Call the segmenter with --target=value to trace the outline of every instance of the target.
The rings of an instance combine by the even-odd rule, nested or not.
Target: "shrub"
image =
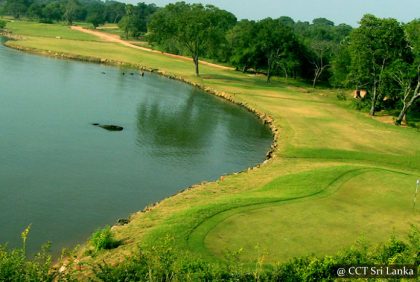
[[[420,247],[420,233],[414,226],[410,233],[408,242],[398,240],[394,237],[384,244],[374,247],[370,246],[364,241],[360,241],[352,247],[333,256],[294,258],[288,262],[273,266],[265,265],[256,271],[239,261],[240,252],[229,252],[225,258],[224,262],[211,262],[195,258],[186,252],[174,249],[169,241],[164,242],[148,248],[141,249],[135,256],[116,266],[105,264],[95,265],[95,277],[102,281],[237,281],[245,282],[250,281],[335,281],[335,267],[343,265],[403,263],[414,265],[418,265],[420,258],[418,251]],[[257,259],[257,264],[262,262]]]
[[[107,249],[112,249],[118,247],[121,243],[121,242],[115,239],[111,231],[111,226],[107,226],[102,229],[98,229],[97,231],[93,233],[90,240],[94,247],[96,252],[100,250]]]
[[[0,30],[5,28],[7,23],[5,22],[7,21],[1,20],[0,21]]]
[[[21,233],[22,243],[23,243],[21,248],[13,249],[9,249],[7,245],[0,245],[0,281],[53,281],[56,276],[55,272],[51,270],[51,257],[49,253],[50,244],[47,244],[42,247],[40,252],[36,254],[33,258],[28,258],[26,255],[26,243],[30,229],[30,225]]]
[[[342,101],[346,101],[347,99],[347,97],[344,91],[340,90],[342,91],[337,92],[336,96],[338,100]]]

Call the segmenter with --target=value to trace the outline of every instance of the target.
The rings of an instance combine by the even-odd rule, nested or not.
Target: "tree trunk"
[[[193,60],[195,67],[195,72],[196,76],[200,76],[199,71],[199,59],[197,55],[196,54],[193,58]]]
[[[375,111],[377,100],[377,89],[376,84],[373,89],[373,93],[372,102],[371,106],[370,113],[371,116],[375,116],[376,109]]]
[[[420,94],[416,94],[418,95],[413,95],[412,99],[407,103],[404,103],[404,104],[403,108],[398,117],[396,121],[395,122],[396,125],[401,125],[402,121],[407,118],[406,117],[408,111],[417,99],[420,98]]]
[[[396,125],[401,125],[402,122],[406,116],[408,109],[408,108],[405,104],[397,119],[395,122]]]
[[[313,82],[312,87],[315,88],[317,79],[316,75],[313,80]]]
[[[317,68],[316,70],[315,68],[315,73],[313,81],[313,83],[312,87],[314,88],[316,87],[316,83],[322,71],[322,69]]]
[[[267,73],[267,83],[270,83],[272,74],[271,71],[272,65],[272,61],[270,57],[268,60],[267,68],[268,66]]]
[[[271,79],[271,74],[272,76],[270,69],[271,68],[268,68],[267,75],[267,83],[270,83]]]

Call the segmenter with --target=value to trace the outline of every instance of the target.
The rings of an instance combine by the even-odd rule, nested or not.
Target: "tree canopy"
[[[236,24],[236,17],[231,13],[221,10],[214,6],[210,5],[204,6],[201,4],[187,4],[184,2],[176,2],[178,3],[168,5],[164,8],[157,11],[153,16],[149,24],[149,40],[162,46],[166,49],[173,48],[171,51],[182,53],[185,52],[192,56],[195,67],[195,72],[198,77],[199,74],[199,58],[206,53],[213,51],[225,40],[225,32]]]

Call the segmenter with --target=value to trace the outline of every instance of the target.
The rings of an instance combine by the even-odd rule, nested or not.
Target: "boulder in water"
[[[122,131],[124,128],[122,126],[114,125],[102,125],[98,123],[93,123],[92,125],[99,127],[100,127],[109,131]]]

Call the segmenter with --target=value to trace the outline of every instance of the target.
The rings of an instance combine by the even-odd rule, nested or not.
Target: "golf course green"
[[[353,109],[350,89],[345,101],[337,99],[338,89],[314,89],[299,80],[275,78],[268,84],[265,77],[207,65],[200,65],[201,77],[195,76],[193,63],[189,60],[133,48],[73,30],[63,25],[45,25],[37,23],[16,21],[8,23],[7,28],[14,35],[20,35],[22,39],[7,41],[6,46],[40,54],[149,69],[170,77],[181,79],[208,91],[225,97],[254,111],[272,126],[275,138],[271,158],[258,167],[220,178],[217,182],[202,183],[131,216],[129,225],[112,227],[116,237],[124,242],[120,247],[102,252],[92,259],[98,261],[106,260],[111,262],[123,259],[139,244],[151,244],[168,236],[174,238],[174,247],[211,260],[223,259],[228,251],[242,250],[240,256],[243,262],[252,261],[263,253],[267,262],[282,262],[297,256],[333,254],[350,246],[360,239],[373,243],[385,242],[391,235],[405,236],[412,225],[420,226],[420,204],[413,208],[417,179],[420,179],[420,133],[418,129],[397,126]],[[84,256],[81,260],[90,261],[92,257]]]

